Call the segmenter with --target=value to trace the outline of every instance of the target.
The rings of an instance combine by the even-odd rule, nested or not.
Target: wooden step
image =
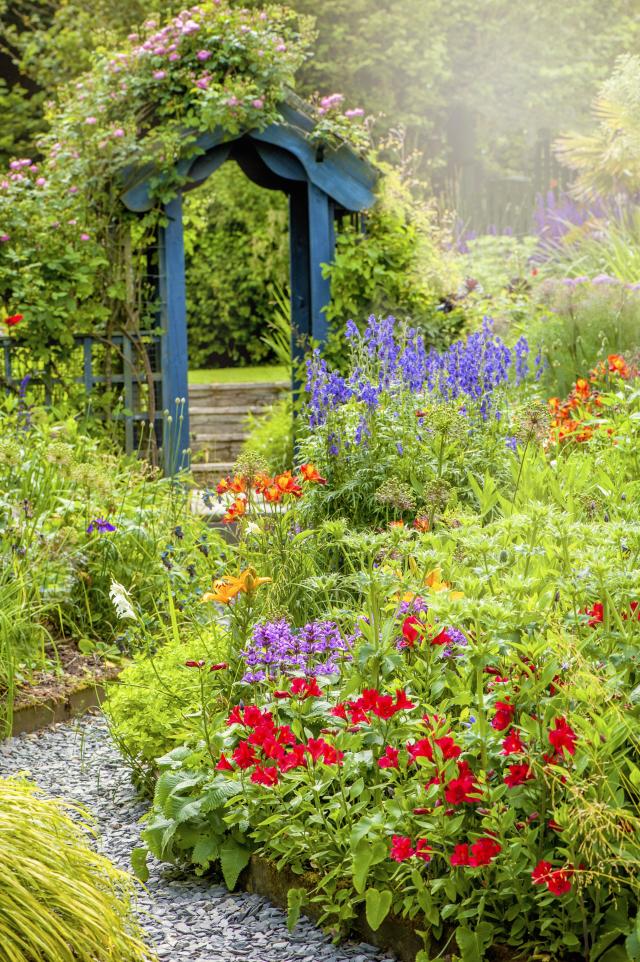
[[[189,402],[190,408],[203,406],[212,407],[241,407],[246,410],[256,407],[263,407],[276,401],[281,395],[292,388],[289,382],[248,382],[241,384],[198,384],[189,386]]]
[[[219,428],[221,434],[230,431],[237,431],[241,434],[245,432],[246,421],[249,414],[258,415],[265,409],[255,405],[251,407],[234,407],[198,406],[192,406],[189,412],[191,433],[196,434],[206,433],[211,434],[218,433]]]
[[[242,433],[236,432],[232,434],[200,435],[194,435],[190,443],[191,450],[198,453],[205,452],[205,460],[209,462],[221,462],[230,463],[234,462],[240,453],[246,438]]]

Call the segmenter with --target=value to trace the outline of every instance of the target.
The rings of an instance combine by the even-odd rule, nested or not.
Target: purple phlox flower
[[[95,530],[100,534],[116,531],[116,526],[112,524],[107,520],[100,517],[92,520],[86,529],[88,534],[92,534]]]

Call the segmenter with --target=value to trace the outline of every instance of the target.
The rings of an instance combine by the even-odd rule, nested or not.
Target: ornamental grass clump
[[[143,943],[141,930],[133,914],[135,884],[132,878],[90,847],[94,832],[87,822],[85,813],[60,801],[43,797],[34,785],[23,779],[7,778],[0,781],[0,955],[11,962],[151,962],[156,957]]]

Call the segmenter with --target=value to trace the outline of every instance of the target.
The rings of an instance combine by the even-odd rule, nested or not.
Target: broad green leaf
[[[149,871],[147,865],[147,861],[148,849],[141,847],[137,847],[132,850],[131,857],[131,864],[135,875],[141,882],[146,883],[149,877]]]
[[[288,931],[292,931],[300,918],[301,910],[306,898],[306,890],[303,888],[290,888],[287,893],[287,905],[288,909],[287,918]]]
[[[220,859],[221,867],[225,883],[230,891],[233,891],[239,876],[248,863],[250,858],[250,851],[245,847],[236,842],[234,839],[227,838],[220,848]]]
[[[366,916],[367,922],[373,931],[377,931],[380,926],[388,914],[392,904],[392,893],[386,889],[381,891],[375,888],[369,888],[366,893]]]

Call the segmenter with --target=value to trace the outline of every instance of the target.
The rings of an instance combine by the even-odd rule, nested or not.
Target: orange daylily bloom
[[[283,493],[282,491],[275,483],[271,482],[268,486],[263,489],[261,493],[262,493],[266,501],[272,503],[276,503],[281,500]]]
[[[440,567],[437,567],[428,573],[424,580],[424,585],[435,593],[449,590],[451,599],[454,600],[464,597],[464,593],[457,591],[451,591],[450,584],[442,580]]]
[[[322,485],[326,484],[326,479],[320,475],[317,469],[313,463],[301,464],[300,471],[303,480],[309,482],[317,483]]]
[[[214,602],[227,604],[240,593],[250,594],[262,585],[271,583],[272,578],[258,578],[254,568],[248,567],[237,577],[229,576],[213,581],[213,591],[205,593],[201,598],[202,602]]]
[[[296,480],[292,475],[291,471],[287,471],[278,475],[274,478],[274,482],[283,493],[291,494],[296,497],[300,497],[303,492]]]
[[[246,513],[247,505],[247,501],[245,497],[237,497],[229,507],[222,519],[222,523],[231,523],[235,521]]]
[[[404,527],[404,523],[402,520],[390,521],[387,526],[391,529],[398,528],[402,528]]]
[[[430,523],[428,517],[421,515],[415,518],[413,523],[413,527],[417,530],[421,532],[428,532],[430,529]]]

